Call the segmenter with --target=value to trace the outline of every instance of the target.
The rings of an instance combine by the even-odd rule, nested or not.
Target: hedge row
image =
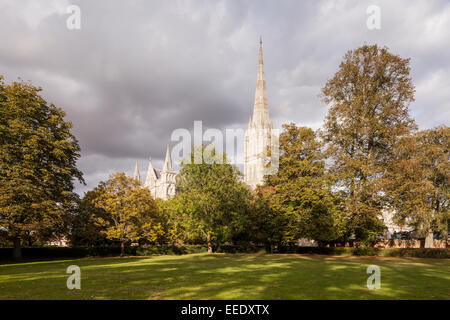
[[[347,254],[347,255],[364,256],[380,256],[403,257],[432,258],[450,259],[450,249],[432,248],[400,248],[384,249],[368,247],[353,247],[355,248],[347,247],[305,247],[287,246],[285,247],[280,247],[275,250],[275,253],[287,253],[310,254],[340,255]]]
[[[244,245],[222,245],[213,248],[213,251],[219,253],[255,253],[257,252],[266,251],[265,247],[264,246]]]
[[[445,249],[431,248],[397,248],[395,249],[383,249],[379,252],[384,256],[401,257],[406,257],[427,258],[450,259],[450,248]]]
[[[22,249],[22,255],[24,259],[46,259],[69,258],[77,258],[98,256],[102,257],[115,256],[119,256],[121,251],[120,247],[26,247]],[[143,256],[159,254],[163,255],[167,255],[171,254],[176,255],[201,252],[207,252],[206,248],[203,246],[191,245],[185,246],[164,246],[142,247],[126,247],[125,252],[126,255],[135,256]],[[10,260],[13,253],[13,248],[0,248],[0,260]]]
[[[383,249],[363,247],[349,248],[351,247],[311,247],[283,246],[273,247],[269,249],[263,246],[229,245],[222,245],[214,248],[214,252],[221,253],[252,253],[264,251],[268,252],[284,254],[307,254],[340,255],[375,256],[408,257],[431,258],[450,259],[450,249],[401,248],[397,249]],[[22,248],[22,254],[25,259],[47,259],[70,258],[78,258],[94,256],[120,256],[120,247],[32,247],[32,248]],[[173,246],[168,245],[164,246],[138,247],[126,247],[126,255],[135,256],[162,255],[180,255],[184,254],[206,252],[206,247],[201,245],[195,245]],[[11,260],[13,248],[0,248],[0,260]]]
[[[351,254],[353,249],[348,247],[309,247],[289,246],[280,246],[272,249],[272,253],[286,253],[290,254],[294,253],[299,254],[315,254],[330,255],[334,255]]]

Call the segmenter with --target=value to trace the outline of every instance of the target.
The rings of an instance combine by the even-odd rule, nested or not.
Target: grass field
[[[166,256],[111,258],[90,258],[0,265],[0,299],[450,299],[450,260],[440,259],[302,255],[234,254],[216,254],[210,255],[201,253],[179,256]],[[378,265],[381,269],[381,290],[368,290],[366,286],[367,275],[366,270],[368,265]],[[68,290],[66,286],[67,277],[66,268],[75,264],[81,267],[81,290]]]

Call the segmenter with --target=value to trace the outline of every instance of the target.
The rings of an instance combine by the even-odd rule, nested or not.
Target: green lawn
[[[239,254],[214,254],[210,255],[201,253],[179,256],[165,256],[114,258],[93,258],[0,265],[0,299],[450,299],[450,261],[443,259],[430,259],[340,256],[297,255]],[[381,266],[381,290],[368,290],[366,286],[367,277],[366,268],[372,264]],[[66,286],[67,277],[66,268],[74,264],[81,267],[81,290],[68,290]]]

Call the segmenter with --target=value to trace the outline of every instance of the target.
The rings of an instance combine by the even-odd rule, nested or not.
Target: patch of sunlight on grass
[[[211,271],[206,272],[208,273],[219,273],[224,274],[237,273],[245,271],[245,270],[249,268],[247,268],[243,266],[238,266],[240,267],[225,267],[218,270],[214,270],[213,272]],[[204,272],[206,270],[204,270],[200,272]]]
[[[56,260],[44,261],[24,262],[22,263],[0,264],[0,268],[4,268],[13,267],[17,266],[24,267],[35,265],[55,264],[65,263],[68,262],[79,261],[82,259],[72,259],[70,260]]]
[[[55,275],[51,276],[42,276],[38,277],[34,276],[12,277],[4,277],[7,279],[1,279],[0,277],[0,283],[14,282],[21,281],[32,281],[46,279],[64,278],[68,278],[67,277],[66,275]]]
[[[252,286],[248,286],[248,287],[231,290],[227,291],[223,291],[216,294],[214,298],[221,299],[245,299],[243,300],[253,299],[257,296],[262,294],[265,291],[266,287],[261,285],[257,286],[258,285],[254,285]]]
[[[276,263],[270,262],[271,263],[259,264],[250,264],[246,266],[253,269],[262,269],[279,268],[283,268],[287,267],[289,263],[285,262],[280,262]]]
[[[162,268],[164,269],[160,269],[159,271],[166,272],[175,271],[179,269],[177,268]]]
[[[85,267],[103,268],[114,267],[133,266],[141,265],[143,263],[140,261],[124,261],[118,260],[120,261],[107,261],[110,263],[98,264],[93,264],[85,265]]]
[[[325,288],[325,290],[330,291],[340,291],[341,289],[337,287],[331,286],[333,287],[329,287]]]
[[[344,270],[349,268],[349,266],[345,265],[334,265],[329,267],[331,268],[329,269],[334,270]]]

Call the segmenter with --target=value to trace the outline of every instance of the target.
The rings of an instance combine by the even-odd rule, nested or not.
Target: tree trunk
[[[18,237],[13,240],[14,245],[13,254],[13,259],[16,260],[21,260],[22,258],[21,245],[21,241]]]
[[[211,236],[209,232],[207,235],[207,241],[208,253],[213,253],[212,243],[211,240]]]
[[[125,254],[125,248],[124,241],[121,241],[121,252],[120,257],[123,257]]]
[[[425,239],[425,243],[424,247],[427,248],[433,248],[433,232],[431,231],[429,231],[426,236]]]

